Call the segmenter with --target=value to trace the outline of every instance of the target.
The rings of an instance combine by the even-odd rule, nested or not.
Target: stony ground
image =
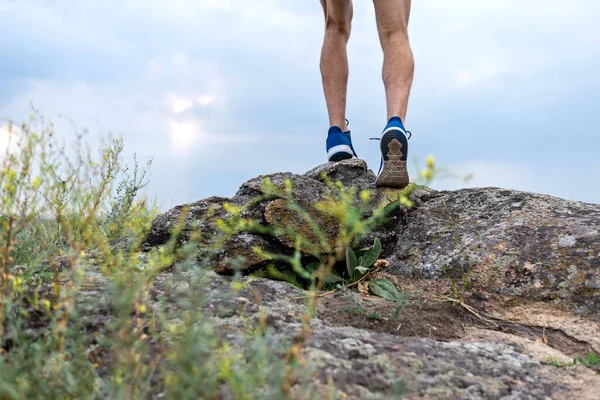
[[[482,188],[445,192],[420,189],[410,196],[416,205],[409,210],[400,209],[373,234],[383,241],[383,255],[392,265],[378,273],[392,282],[407,296],[405,307],[395,314],[395,304],[380,298],[340,291],[320,299],[305,351],[306,365],[315,370],[314,380],[325,386],[332,382],[351,399],[382,399],[398,397],[400,392],[408,399],[599,399],[600,387],[599,367],[563,367],[551,365],[550,358],[569,363],[575,355],[600,354],[600,206],[563,200],[548,196],[494,188]],[[223,329],[225,339],[235,342],[243,326],[265,317],[271,333],[282,341],[293,341],[300,331],[306,293],[287,283],[244,277],[247,287],[235,296],[221,295],[231,278],[214,274],[204,290],[213,298],[204,309]],[[145,249],[164,244],[184,209],[189,209],[183,237],[199,227],[208,239],[216,230],[216,219],[228,217],[223,203],[243,205],[261,193],[262,176],[244,184],[233,199],[210,198],[170,210],[155,221]],[[305,205],[326,197],[329,191],[322,176],[374,192],[377,202],[390,194],[373,188],[374,176],[359,159],[320,166],[304,175],[284,173],[269,176],[276,187],[283,188],[286,178],[294,182],[294,199]],[[231,273],[227,259],[245,254],[242,270],[250,272],[264,264],[265,259],[251,251],[256,245],[270,251],[290,253],[292,244],[286,238],[274,239],[258,233],[242,233],[226,243],[211,260],[215,272]],[[265,200],[245,212],[265,224],[286,224],[302,229],[302,222],[275,200]],[[157,301],[176,285],[171,284],[178,274],[172,269],[158,276],[151,292]],[[87,291],[96,298],[102,291],[102,276],[89,271]],[[88,318],[98,325],[110,315],[89,309]],[[317,221],[325,232],[335,232],[332,221],[322,218]],[[468,288],[459,293],[451,289],[453,281]]]

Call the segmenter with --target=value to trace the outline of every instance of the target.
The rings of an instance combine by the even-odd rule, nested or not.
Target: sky
[[[318,67],[325,20],[318,0],[0,0],[0,124],[27,119],[32,103],[67,139],[76,135],[75,127],[88,129],[92,143],[109,134],[124,136],[126,154],[153,160],[148,192],[164,209],[213,195],[232,196],[243,182],[256,176],[279,172],[302,173],[326,161],[325,140],[329,126]],[[428,154],[458,176],[475,175],[469,183],[452,178],[435,182],[433,188],[448,189],[476,186],[494,186],[549,194],[573,200],[600,203],[600,162],[597,155],[600,145],[597,117],[600,107],[600,3],[596,0],[413,0],[409,33],[416,66],[406,125],[412,133],[409,158],[424,161]],[[356,152],[376,171],[379,166],[378,143],[367,139],[379,135],[387,120],[381,71],[382,55],[371,1],[355,0],[354,20],[348,50],[350,69],[347,112]]]

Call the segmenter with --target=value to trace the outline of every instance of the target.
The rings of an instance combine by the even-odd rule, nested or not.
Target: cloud
[[[208,138],[208,134],[202,131],[200,121],[196,120],[187,120],[185,121],[170,121],[169,125],[169,129],[171,136],[171,141],[173,152],[177,155],[185,155],[188,150],[200,140],[205,140]]]
[[[16,137],[13,130],[6,127],[0,125],[0,154],[4,155],[5,154],[7,149],[12,146],[15,142]]]
[[[518,190],[530,191],[534,189],[540,192],[546,192],[551,186],[547,178],[531,170],[530,165],[511,162],[494,162],[474,159],[451,165],[446,168],[449,172],[449,176],[437,182],[435,186],[441,189],[451,190],[466,187],[493,187],[508,188]],[[466,181],[465,178],[471,178]]]
[[[193,102],[178,95],[174,94],[170,95],[168,100],[171,106],[171,110],[176,114],[179,114],[193,107],[194,103]]]
[[[323,34],[323,14],[319,3],[302,0],[264,0],[253,2],[238,0],[91,0],[84,2],[27,0],[0,3],[0,118],[26,119],[30,102],[57,123],[57,131],[66,136],[73,135],[72,123],[59,114],[73,119],[77,126],[89,127],[92,144],[108,132],[124,135],[127,151],[154,158],[152,187],[167,206],[214,194],[229,195],[247,178],[276,171],[304,172],[324,160],[327,117],[318,66]],[[589,0],[533,0],[525,2],[514,0],[425,0],[414,2],[409,30],[416,60],[416,75],[409,110],[408,128],[412,130],[411,155],[423,159],[428,153],[466,173],[475,172],[477,184],[551,192],[558,195],[600,201],[600,190],[590,186],[576,171],[585,170],[588,175],[600,174],[600,167],[592,162],[598,143],[595,106],[600,100],[600,79],[596,72],[600,63],[600,27],[594,17],[600,13],[600,3]],[[385,122],[385,95],[381,78],[382,54],[376,29],[372,2],[355,2],[355,18],[349,49],[351,63],[348,108],[355,148],[376,170],[379,164],[378,147],[366,139],[379,133]],[[553,182],[543,178],[552,170]]]
[[[471,89],[503,91],[515,85],[539,84],[540,80],[530,78],[555,66],[563,66],[568,58],[575,65],[598,59],[599,52],[591,49],[591,41],[597,42],[600,35],[600,26],[594,22],[600,11],[600,4],[589,0],[578,0],[566,3],[560,0],[533,0],[524,2],[519,0],[493,1],[459,0],[450,2],[442,0],[426,0],[413,3],[411,31],[417,57],[418,72],[429,76],[435,84],[434,91],[446,91],[445,96],[453,96],[456,92]]]
[[[462,68],[455,70],[455,76],[454,83],[456,88],[461,89],[470,87],[491,81],[500,76],[501,76],[509,70],[508,64],[502,60],[497,58],[474,58],[470,64],[471,65],[466,65]]]
[[[208,94],[204,94],[206,95],[201,95],[196,98],[196,102],[201,106],[203,107],[207,107],[214,103],[215,99],[214,95]]]

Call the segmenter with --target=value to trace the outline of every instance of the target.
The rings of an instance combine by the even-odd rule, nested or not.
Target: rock
[[[225,274],[230,273],[235,270],[247,270],[250,268],[258,266],[269,259],[266,254],[259,254],[254,251],[254,248],[260,248],[266,252],[280,253],[281,249],[274,248],[261,236],[242,233],[231,238],[227,243],[217,254],[213,259],[214,263],[214,270],[219,273]]]
[[[174,208],[156,218],[152,225],[151,230],[146,239],[146,245],[150,247],[156,247],[167,243],[171,238],[173,230],[181,224],[181,235],[184,240],[189,240],[191,234],[196,231],[202,232],[202,240],[206,242],[215,235],[217,230],[216,223],[217,219],[226,217],[226,213],[223,208],[223,204],[229,200],[225,198],[215,197],[211,197],[191,204],[182,205]]]
[[[318,210],[315,206],[320,202],[333,198],[333,193],[326,183],[324,177],[328,178],[332,184],[338,179],[343,182],[355,181],[361,184],[359,188],[373,191],[374,197],[372,201],[373,206],[386,196],[374,190],[374,173],[366,168],[366,163],[361,160],[350,160],[340,163],[322,166],[314,169],[303,176],[289,173],[278,173],[254,178],[244,183],[232,199],[213,197],[189,204],[178,206],[161,215],[154,221],[144,247],[148,249],[166,244],[170,239],[175,228],[180,226],[179,242],[187,243],[195,232],[201,236],[199,258],[203,258],[214,244],[214,238],[221,233],[217,226],[217,221],[232,216],[223,207],[227,203],[244,208],[241,217],[250,218],[264,226],[297,232],[315,244],[320,242],[313,229],[300,214],[289,209],[286,199],[286,181],[292,182],[293,188],[290,199],[307,212],[325,234],[327,245],[314,247],[303,246],[302,250],[308,255],[316,256],[333,251],[336,236],[339,234],[339,222],[332,216]],[[295,246],[295,235],[291,234],[282,235],[276,238],[263,233],[251,232],[244,232],[223,242],[222,247],[212,261],[214,269],[222,273],[232,273],[234,268],[225,259],[244,254],[250,257],[239,261],[236,268],[245,271],[255,270],[265,261],[265,257],[256,257],[252,251],[252,247],[258,247],[267,252],[291,254]],[[391,244],[397,234],[396,223],[397,217],[392,216],[390,220],[393,226],[380,232],[379,236],[382,242]],[[270,190],[263,184],[267,178],[270,182]]]
[[[383,255],[388,257],[391,265],[388,271],[391,275],[431,280],[459,280],[483,297],[503,297],[550,303],[567,308],[579,315],[600,315],[600,206],[559,199],[554,197],[497,188],[482,188],[440,192],[418,187],[410,196],[415,206],[407,211],[401,208],[364,240],[362,244],[371,244],[374,236],[379,237],[383,244]],[[357,188],[357,199],[361,190],[370,190],[373,205],[393,201],[399,192],[392,190],[377,190],[374,186],[374,175],[362,160],[352,160],[321,165],[303,175],[280,173],[257,177],[244,183],[232,199],[213,197],[173,209],[157,218],[148,237],[146,246],[153,247],[164,244],[168,241],[175,226],[183,221],[181,241],[188,241],[192,232],[200,232],[203,246],[210,247],[219,233],[216,220],[230,217],[223,204],[230,203],[244,209],[242,216],[257,221],[261,226],[292,230],[317,243],[318,238],[302,216],[289,209],[286,199],[286,181],[293,185],[291,199],[307,212],[325,234],[328,246],[315,248],[302,247],[304,254],[314,255],[331,251],[339,231],[338,220],[314,207],[332,196],[331,185],[338,181]],[[276,237],[251,230],[226,239],[212,261],[215,269],[223,274],[234,271],[228,260],[242,255],[236,267],[247,271],[254,270],[264,264],[266,257],[253,251],[257,246],[266,252],[292,254],[296,243],[296,234],[287,234]],[[270,193],[264,189],[265,178],[271,182]],[[182,221],[182,215],[185,209],[190,210]]]
[[[405,224],[401,226],[397,244],[389,260],[393,266],[389,272],[393,274],[434,279],[450,276],[460,280],[464,276],[472,288],[485,292],[535,301],[548,302],[568,308],[580,315],[600,316],[600,205],[564,200],[549,196],[495,188],[479,188],[426,194],[420,205],[409,211]]]
[[[405,393],[410,398],[461,399],[555,399],[578,398],[593,399],[596,393],[594,388],[600,386],[600,375],[584,369],[556,371],[556,367],[547,364],[547,353],[529,353],[528,348],[536,342],[507,335],[501,340],[488,336],[483,339],[472,332],[468,335],[459,327],[453,340],[440,340],[435,331],[426,337],[408,336],[394,328],[388,331],[353,326],[357,319],[349,314],[344,323],[334,322],[331,316],[348,313],[343,296],[338,296],[337,303],[320,303],[317,316],[311,320],[311,331],[304,350],[306,364],[302,367],[316,369],[316,382],[325,385],[332,379],[338,389],[351,399],[399,398],[398,393]],[[301,317],[305,311],[304,302],[298,297],[307,294],[287,283],[255,278],[241,278],[246,288],[234,296],[227,295],[228,278],[215,277],[207,286],[207,297],[211,299],[204,307],[206,313],[229,332],[238,332],[248,327],[248,321],[259,321],[261,315],[266,316],[270,333],[275,341],[288,341],[297,336],[301,329]],[[163,274],[160,284],[155,289],[160,298],[162,289],[175,275]],[[420,324],[414,316],[408,314],[401,322],[407,324]],[[426,318],[430,311],[419,310],[419,318]],[[551,355],[563,354],[548,347]],[[457,315],[463,325],[468,319]],[[237,337],[229,335],[227,339],[235,342]],[[382,301],[387,307],[391,308],[390,302]]]
[[[272,226],[289,228],[299,235],[307,239],[312,243],[319,243],[319,238],[311,227],[299,213],[290,210],[286,201],[282,199],[278,199],[268,203],[265,209],[265,221]],[[318,212],[313,208],[307,207],[307,214],[315,221],[317,221],[320,228],[326,236],[327,241],[327,245],[319,247],[320,253],[329,253],[335,248],[336,237],[339,233],[339,223],[334,217]],[[290,248],[294,248],[296,244],[295,234],[287,234],[277,238],[281,243]],[[317,253],[319,252],[300,244],[300,249],[308,253]]]
[[[374,235],[379,237],[392,265],[389,272],[394,275],[438,280],[448,278],[468,281],[473,289],[491,294],[552,303],[569,308],[579,315],[600,315],[600,206],[564,200],[548,196],[496,188],[469,189],[449,192],[437,192],[420,187],[410,197],[415,206],[407,212],[400,210],[365,239],[364,244],[372,243]],[[157,218],[147,239],[147,246],[166,244],[184,209],[190,210],[183,222],[182,237],[185,242],[195,230],[200,231],[204,245],[212,245],[211,239],[219,234],[215,221],[229,217],[223,206],[227,202],[246,208],[242,216],[252,218],[262,225],[282,229],[291,229],[314,242],[318,241],[312,229],[298,213],[290,210],[284,199],[288,180],[293,186],[291,198],[310,215],[327,237],[327,246],[318,250],[302,247],[306,254],[330,252],[339,230],[337,219],[315,209],[315,204],[331,196],[332,192],[326,183],[339,181],[360,191],[369,190],[372,194],[373,206],[386,199],[393,200],[398,192],[394,190],[377,190],[374,186],[374,175],[361,159],[321,165],[303,175],[280,173],[257,177],[246,182],[232,199],[213,197],[173,209]],[[292,254],[296,236],[288,234],[276,238],[256,232],[244,232],[224,242],[217,256],[213,260],[214,268],[224,274],[232,270],[226,259],[241,255],[248,256],[237,268],[253,271],[265,261],[265,257],[258,256],[251,250],[257,246],[266,251]],[[268,178],[272,186],[272,193],[265,193],[263,182]],[[262,200],[253,205],[256,196],[265,196]]]
[[[368,169],[366,164],[363,160],[355,159],[351,159],[338,163],[328,163],[320,165],[305,173],[304,176],[324,183],[328,180],[333,183],[339,181],[346,186],[352,186],[362,190],[376,190],[375,183],[376,176],[372,171]]]
[[[419,187],[409,196],[415,205],[408,210],[398,207],[364,241],[379,237],[390,266],[380,273],[408,296],[403,308],[386,300],[343,290],[320,299],[302,353],[315,385],[330,394],[329,381],[348,399],[399,398],[401,392],[411,399],[596,399],[600,378],[591,367],[561,368],[549,364],[549,356],[568,363],[575,355],[600,354],[600,205],[562,200],[554,197],[497,188],[481,188],[439,192]],[[313,232],[297,212],[289,210],[286,203],[286,181],[293,184],[291,199],[308,213],[325,234],[330,248],[338,231],[337,220],[313,207],[331,196],[334,190],[326,182],[338,180],[356,188],[357,203],[363,190],[370,191],[371,206],[393,203],[399,191],[375,189],[374,175],[360,159],[322,165],[302,175],[279,173],[256,178],[244,183],[232,199],[213,197],[174,208],[156,219],[144,245],[145,250],[168,244],[175,226],[182,224],[178,242],[184,244],[200,233],[199,261],[207,257],[212,270],[199,285],[190,279],[200,268],[172,268],[157,275],[150,284],[148,308],[158,315],[161,303],[169,303],[171,297],[188,293],[191,299],[207,298],[199,309],[223,330],[223,342],[243,346],[241,331],[264,323],[277,342],[294,342],[300,335],[307,293],[289,284],[265,279],[241,277],[243,289],[233,295],[229,290],[232,278],[213,273],[230,274],[237,269],[248,272],[265,265],[267,258],[255,250],[292,255],[296,241],[289,234],[273,238],[260,229],[249,229],[231,236],[221,236],[218,220],[227,220],[232,215],[225,203],[242,209],[240,216],[256,220],[261,228],[293,229],[310,238]],[[91,268],[85,274],[81,301],[90,329],[99,329],[112,318],[107,295],[109,285],[97,269]],[[222,238],[222,247],[209,251],[215,237]],[[116,249],[129,247],[127,240],[113,243]],[[305,256],[314,254],[315,249],[302,247]],[[268,191],[262,183],[268,178],[273,186]],[[176,310],[181,304],[175,301],[166,310]],[[93,298],[103,303],[94,309]]]

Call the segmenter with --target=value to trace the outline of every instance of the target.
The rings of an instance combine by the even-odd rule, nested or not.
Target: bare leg
[[[340,126],[343,131],[347,130],[345,119],[347,87],[349,70],[346,47],[350,36],[351,22],[353,13],[352,0],[320,0],[325,14],[325,36],[322,50],[320,66],[322,76],[323,86],[331,126]]]
[[[381,44],[384,54],[383,77],[386,93],[388,119],[394,116],[398,116],[405,122],[409,95],[414,75],[414,58],[409,43],[407,30],[411,5],[411,0],[374,0],[377,25]]]

